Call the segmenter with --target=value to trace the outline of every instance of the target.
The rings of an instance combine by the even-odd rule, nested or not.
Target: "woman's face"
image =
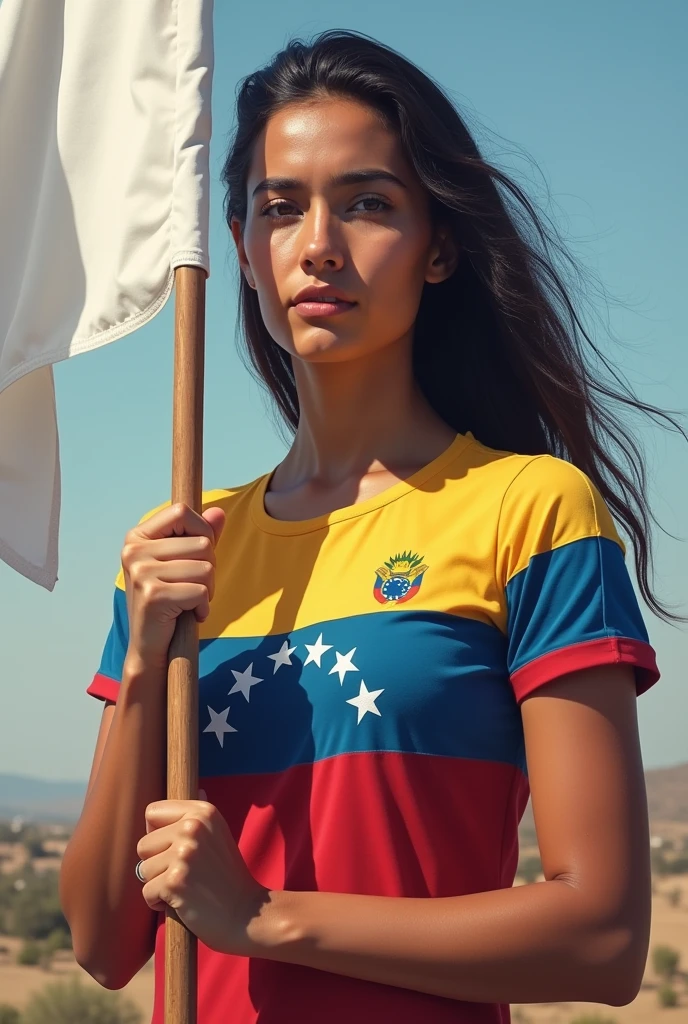
[[[424,283],[441,281],[451,274],[455,266],[455,250],[447,234],[432,228],[428,199],[395,134],[384,127],[378,115],[369,108],[349,99],[324,98],[290,105],[272,116],[255,145],[248,180],[248,208],[243,233],[237,220],[231,224],[243,272],[258,295],[262,317],[271,337],[294,357],[310,362],[347,360],[411,338]],[[322,294],[300,302],[300,293],[312,285]],[[318,301],[329,296],[340,300],[334,304]]]

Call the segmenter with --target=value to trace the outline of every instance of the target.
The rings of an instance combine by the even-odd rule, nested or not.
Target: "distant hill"
[[[79,815],[86,789],[86,782],[47,780],[8,774],[0,774],[0,819],[9,819],[18,814],[26,818],[48,822],[75,821]],[[666,768],[651,769],[646,772],[646,781],[651,820],[655,821],[688,823],[688,763]],[[530,804],[522,823],[522,829],[530,830],[533,826]]]
[[[0,774],[0,819],[10,819],[17,814],[27,819],[49,822],[64,822],[75,821],[79,816],[86,789],[86,783],[74,781],[48,780],[9,774]]]
[[[688,762],[677,766],[650,770],[646,772],[646,781],[650,816],[653,821],[659,821],[688,823]]]
[[[652,822],[671,822],[688,823],[688,762],[673,767],[650,769],[645,773],[650,818]],[[534,828],[531,804],[529,803],[520,826],[521,835],[528,836]]]

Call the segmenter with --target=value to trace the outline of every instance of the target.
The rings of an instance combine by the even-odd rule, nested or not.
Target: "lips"
[[[338,315],[352,309],[357,304],[338,289],[328,286],[309,286],[303,289],[297,294],[292,303],[293,307],[304,317],[318,317]]]
[[[355,308],[356,303],[339,300],[328,301],[322,300],[307,300],[294,303],[293,308],[303,317],[327,317],[345,313]]]

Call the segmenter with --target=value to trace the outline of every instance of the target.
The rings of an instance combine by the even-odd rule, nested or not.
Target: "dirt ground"
[[[594,1012],[619,1024],[688,1024],[688,876],[665,877],[657,881],[653,907],[653,918],[650,949],[659,944],[672,946],[681,953],[681,976],[673,983],[679,994],[679,1006],[672,1009],[660,1009],[657,998],[657,981],[649,963],[641,992],[633,1003],[624,1007],[607,1007],[596,1004],[573,1003],[565,1004],[529,1004],[513,1008],[514,1024],[567,1024],[586,1012]],[[20,940],[0,936],[0,948],[5,948],[7,952],[0,951],[0,1001],[23,1007],[31,994],[50,981],[77,974],[89,985],[97,984],[77,966],[69,954],[61,954],[48,971],[38,967],[22,967],[14,962]],[[121,991],[142,1009],[145,1023],[150,1019],[153,991],[152,961]],[[679,907],[670,906],[667,893],[678,888],[683,891]]]
[[[8,953],[0,953],[0,1003],[5,1002],[22,1009],[32,994],[48,983],[78,975],[86,984],[96,986],[96,982],[76,964],[70,952],[59,952],[48,971],[40,967],[21,966],[16,963],[16,954],[22,942],[14,937],[0,936],[0,947],[7,949]],[[153,986],[153,966],[152,961],[121,991],[143,1010],[144,1022],[149,1021],[152,1008]]]

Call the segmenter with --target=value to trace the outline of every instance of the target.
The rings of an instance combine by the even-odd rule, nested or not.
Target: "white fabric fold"
[[[210,110],[212,67],[212,0],[2,0],[0,16],[0,558],[48,590],[56,583],[60,494],[59,446],[51,364],[116,340],[146,323],[162,308],[172,289],[174,267],[193,264],[209,272],[208,239]]]

